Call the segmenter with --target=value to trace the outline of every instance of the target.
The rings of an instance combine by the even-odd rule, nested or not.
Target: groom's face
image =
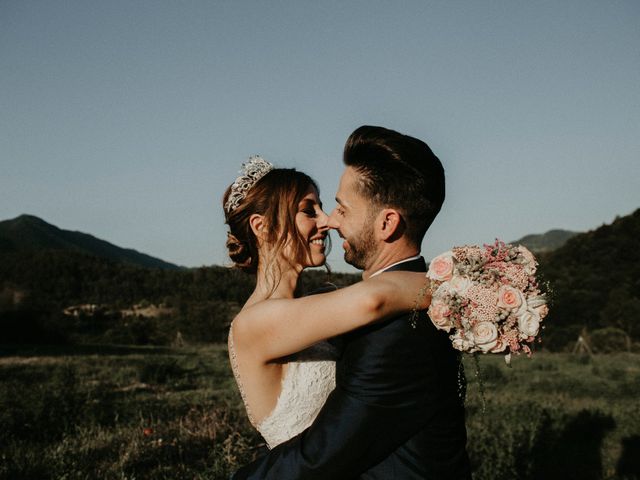
[[[374,236],[374,223],[375,215],[371,211],[372,207],[367,199],[362,196],[358,187],[360,181],[358,172],[351,167],[347,167],[342,175],[336,197],[337,206],[329,217],[329,227],[336,229],[343,240],[344,258],[347,263],[361,270],[366,270],[375,254],[376,250],[376,244]]]

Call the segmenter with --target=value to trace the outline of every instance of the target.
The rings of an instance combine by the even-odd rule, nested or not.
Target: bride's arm
[[[237,316],[232,325],[234,341],[245,346],[257,360],[267,362],[299,351],[319,341],[350,331],[377,320],[388,318],[403,312],[411,311],[419,300],[418,308],[423,309],[427,308],[431,298],[428,290],[422,295],[418,295],[428,282],[424,273],[400,272],[388,272],[336,291],[295,299],[269,299],[256,304],[244,310]]]

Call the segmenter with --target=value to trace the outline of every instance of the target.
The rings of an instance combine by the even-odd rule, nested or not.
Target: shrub
[[[612,353],[626,351],[630,351],[631,347],[631,341],[628,335],[621,329],[612,327],[605,328],[594,330],[590,333],[591,346],[597,353]]]

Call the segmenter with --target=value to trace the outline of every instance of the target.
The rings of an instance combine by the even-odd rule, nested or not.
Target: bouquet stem
[[[486,410],[486,399],[485,395],[484,382],[482,378],[480,367],[480,362],[478,353],[474,351],[473,355],[475,368],[475,376],[478,382],[481,401],[482,410],[481,411],[484,417]]]

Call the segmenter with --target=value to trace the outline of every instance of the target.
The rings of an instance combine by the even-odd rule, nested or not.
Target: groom
[[[240,469],[233,479],[331,479],[471,479],[467,454],[463,404],[459,394],[461,388],[458,356],[445,332],[437,330],[422,312],[415,322],[406,314],[359,329],[342,336],[343,352],[337,363],[337,385],[311,427],[295,437],[271,450],[269,454]],[[344,152],[345,167],[336,197],[338,205],[330,217],[330,226],[336,229],[344,241],[345,261],[363,271],[364,280],[387,270],[426,271],[424,259],[418,254],[425,233],[439,211],[444,199],[444,173],[441,163],[423,141],[380,127],[362,126],[348,138]]]

